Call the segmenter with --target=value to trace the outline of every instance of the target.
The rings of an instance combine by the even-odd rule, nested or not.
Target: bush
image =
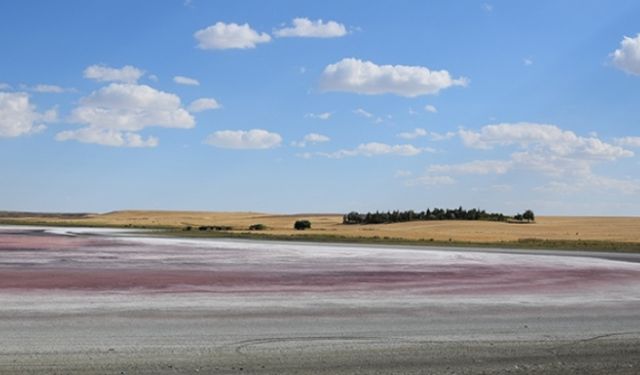
[[[267,229],[266,225],[262,224],[254,224],[249,226],[249,230],[263,230]]]
[[[311,229],[311,222],[308,220],[299,220],[294,223],[294,229],[299,230]]]

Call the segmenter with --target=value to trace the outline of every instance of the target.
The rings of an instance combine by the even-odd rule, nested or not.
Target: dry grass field
[[[536,222],[531,224],[513,224],[501,222],[473,221],[433,221],[370,225],[342,225],[342,215],[334,214],[312,214],[278,215],[248,212],[198,212],[176,211],[119,211],[103,214],[90,214],[83,217],[47,216],[27,216],[13,217],[6,215],[1,219],[5,223],[72,225],[134,227],[154,228],[159,227],[182,229],[187,226],[192,226],[196,231],[198,226],[231,226],[234,233],[246,233],[251,224],[264,224],[268,229],[258,232],[262,235],[274,235],[278,236],[299,235],[314,237],[322,236],[360,238],[399,239],[413,241],[459,242],[488,243],[507,242],[527,240],[572,241],[596,241],[640,243],[640,217],[538,217]],[[312,223],[312,230],[293,231],[293,223],[300,219],[309,219]]]

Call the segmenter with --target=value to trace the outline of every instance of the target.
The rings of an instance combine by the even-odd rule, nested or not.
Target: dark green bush
[[[294,229],[299,230],[311,229],[311,222],[308,220],[299,220],[294,223]]]

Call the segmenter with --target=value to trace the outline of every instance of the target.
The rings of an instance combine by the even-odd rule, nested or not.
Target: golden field
[[[640,217],[538,217],[535,223],[526,224],[480,221],[417,221],[405,223],[368,225],[342,225],[342,215],[332,214],[312,214],[278,215],[248,212],[198,212],[176,211],[118,211],[104,214],[93,214],[82,217],[23,215],[19,217],[4,216],[1,221],[5,223],[105,226],[124,226],[154,228],[158,227],[182,229],[187,226],[192,226],[197,231],[197,226],[231,226],[234,233],[248,232],[248,227],[253,224],[263,224],[267,226],[267,230],[256,232],[262,235],[286,236],[290,235],[347,237],[360,238],[399,239],[413,241],[462,242],[485,243],[508,242],[526,240],[596,241],[640,243]],[[309,219],[313,229],[302,231],[293,230],[293,223],[300,219]]]

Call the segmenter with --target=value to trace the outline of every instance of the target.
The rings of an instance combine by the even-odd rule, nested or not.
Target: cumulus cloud
[[[60,86],[55,85],[43,84],[39,84],[32,87],[31,90],[35,92],[42,93],[63,93],[71,90],[67,89],[66,89]]]
[[[443,141],[451,139],[455,137],[459,133],[451,131],[444,133],[430,132],[429,135],[431,140],[436,141]]]
[[[346,35],[347,31],[344,25],[334,21],[330,21],[324,22],[320,19],[315,21],[310,20],[307,18],[294,18],[292,26],[279,29],[274,31],[274,35],[277,37],[301,37],[324,38],[329,38],[340,37]]]
[[[277,147],[282,143],[282,138],[279,134],[260,129],[253,129],[248,131],[240,130],[227,130],[217,131],[211,134],[206,138],[205,143],[219,148],[238,149],[268,149]]]
[[[29,95],[23,92],[0,92],[0,137],[16,137],[24,135],[33,134],[44,130],[46,127],[44,123],[57,121],[57,113],[55,109],[40,113],[36,111],[36,107],[30,101]]]
[[[627,136],[629,137],[616,138],[615,140],[616,144],[621,145],[619,146],[636,147],[640,147],[640,136]]]
[[[305,135],[301,141],[296,141],[292,142],[292,145],[296,147],[305,147],[309,144],[323,143],[326,142],[331,141],[329,137],[321,134],[315,133],[310,133],[306,135]]]
[[[144,139],[137,133],[148,127],[157,127],[187,129],[195,126],[195,121],[192,115],[182,107],[180,98],[173,94],[157,90],[146,85],[112,83],[100,89],[81,99],[79,105],[72,110],[69,121],[75,123],[86,125],[84,128],[60,132],[55,138],[60,141],[73,140],[88,143],[93,143],[110,146],[145,147],[150,147],[158,145],[158,139],[151,137]]]
[[[173,81],[178,84],[184,85],[199,86],[200,84],[201,83],[197,80],[193,78],[182,76],[173,76]]]
[[[531,148],[544,149],[544,153],[550,153],[558,156],[573,157],[581,156],[587,158],[593,159],[614,160],[618,158],[634,156],[632,152],[621,147],[606,143],[595,137],[581,137],[570,131],[564,130],[554,125],[521,122],[523,123],[506,123],[483,126],[478,132],[465,130],[460,130],[459,135],[466,146],[483,149],[489,149],[499,145],[517,145],[523,148]]]
[[[188,110],[193,113],[216,109],[220,108],[222,106],[213,98],[199,98],[190,103],[188,107]]]
[[[413,173],[411,171],[407,170],[397,170],[394,175],[395,178],[404,178],[412,176]]]
[[[431,176],[435,173],[448,174],[473,174],[480,175],[495,174],[500,175],[515,171],[526,171],[554,180],[537,190],[548,191],[570,185],[578,190],[593,189],[612,189],[626,193],[637,191],[638,181],[621,180],[595,174],[593,168],[596,164],[614,161],[622,158],[631,157],[634,153],[619,146],[604,142],[593,134],[587,137],[580,136],[571,131],[564,130],[554,125],[531,123],[506,123],[484,126],[478,131],[460,130],[458,134],[466,146],[483,150],[509,146],[511,153],[507,160],[475,160],[470,162],[455,164],[432,165],[427,168],[427,175]],[[633,143],[633,137],[628,137],[617,141],[619,145]]]
[[[438,112],[437,108],[433,105],[426,105],[424,108],[425,111],[432,113],[436,113]]]
[[[324,120],[328,120],[332,115],[332,113],[330,112],[324,112],[322,113],[309,113],[305,114],[306,119],[307,118],[310,118]]]
[[[124,132],[112,129],[108,129],[91,127],[86,127],[76,130],[69,130],[60,132],[56,135],[55,139],[59,141],[64,141],[73,140],[84,143],[89,143],[115,147],[132,147],[136,148],[149,147],[154,147],[158,145],[158,138],[150,136],[145,139],[140,134],[129,132]]]
[[[416,185],[425,186],[429,186],[429,187],[441,185],[450,185],[456,182],[452,177],[444,175],[426,175],[411,179],[406,182],[406,186],[418,186]]]
[[[135,83],[144,75],[144,71],[135,67],[128,65],[121,68],[113,68],[103,65],[91,65],[84,70],[84,78],[91,79],[102,82],[112,82]]]
[[[267,33],[259,33],[253,29],[246,23],[241,25],[234,23],[227,24],[222,22],[218,22],[206,28],[195,32],[194,36],[198,42],[198,48],[203,49],[242,49],[255,48],[257,44],[270,42],[271,38]]]
[[[334,64],[330,64],[325,68],[321,78],[321,88],[326,91],[339,91],[370,95],[385,94],[393,94],[406,97],[413,97],[430,94],[435,94],[444,89],[454,86],[466,86],[469,81],[465,78],[452,78],[448,71],[444,70],[435,71],[421,66],[387,65],[377,65],[373,62],[350,58],[346,58]]]
[[[611,55],[612,63],[618,68],[630,74],[636,75],[640,75],[640,33],[634,38],[625,36],[620,44],[620,48],[615,50]]]
[[[591,190],[595,189],[602,190],[613,190],[632,195],[640,193],[640,180],[627,180],[595,175],[589,175],[584,178],[579,180],[574,180],[570,182],[562,181],[551,181],[548,183],[534,188],[533,190],[539,192],[557,194],[571,194],[586,190]]]
[[[413,139],[426,136],[429,133],[424,129],[420,128],[416,128],[411,132],[404,132],[397,134],[397,137],[405,139]]]
[[[375,156],[386,155],[409,156],[414,156],[420,154],[425,151],[432,151],[428,149],[422,149],[409,144],[390,145],[376,142],[369,142],[371,143],[361,144],[353,149],[345,149],[329,153],[316,153],[316,155],[335,159],[339,159],[347,157],[362,156],[370,157]]]
[[[361,108],[358,108],[352,112],[357,115],[362,117],[369,118],[373,117],[373,114]]]
[[[465,174],[477,174],[481,175],[492,174],[506,174],[513,166],[513,161],[491,160],[477,160],[470,162],[457,164],[435,165],[429,166],[427,171],[430,173],[442,173]]]

